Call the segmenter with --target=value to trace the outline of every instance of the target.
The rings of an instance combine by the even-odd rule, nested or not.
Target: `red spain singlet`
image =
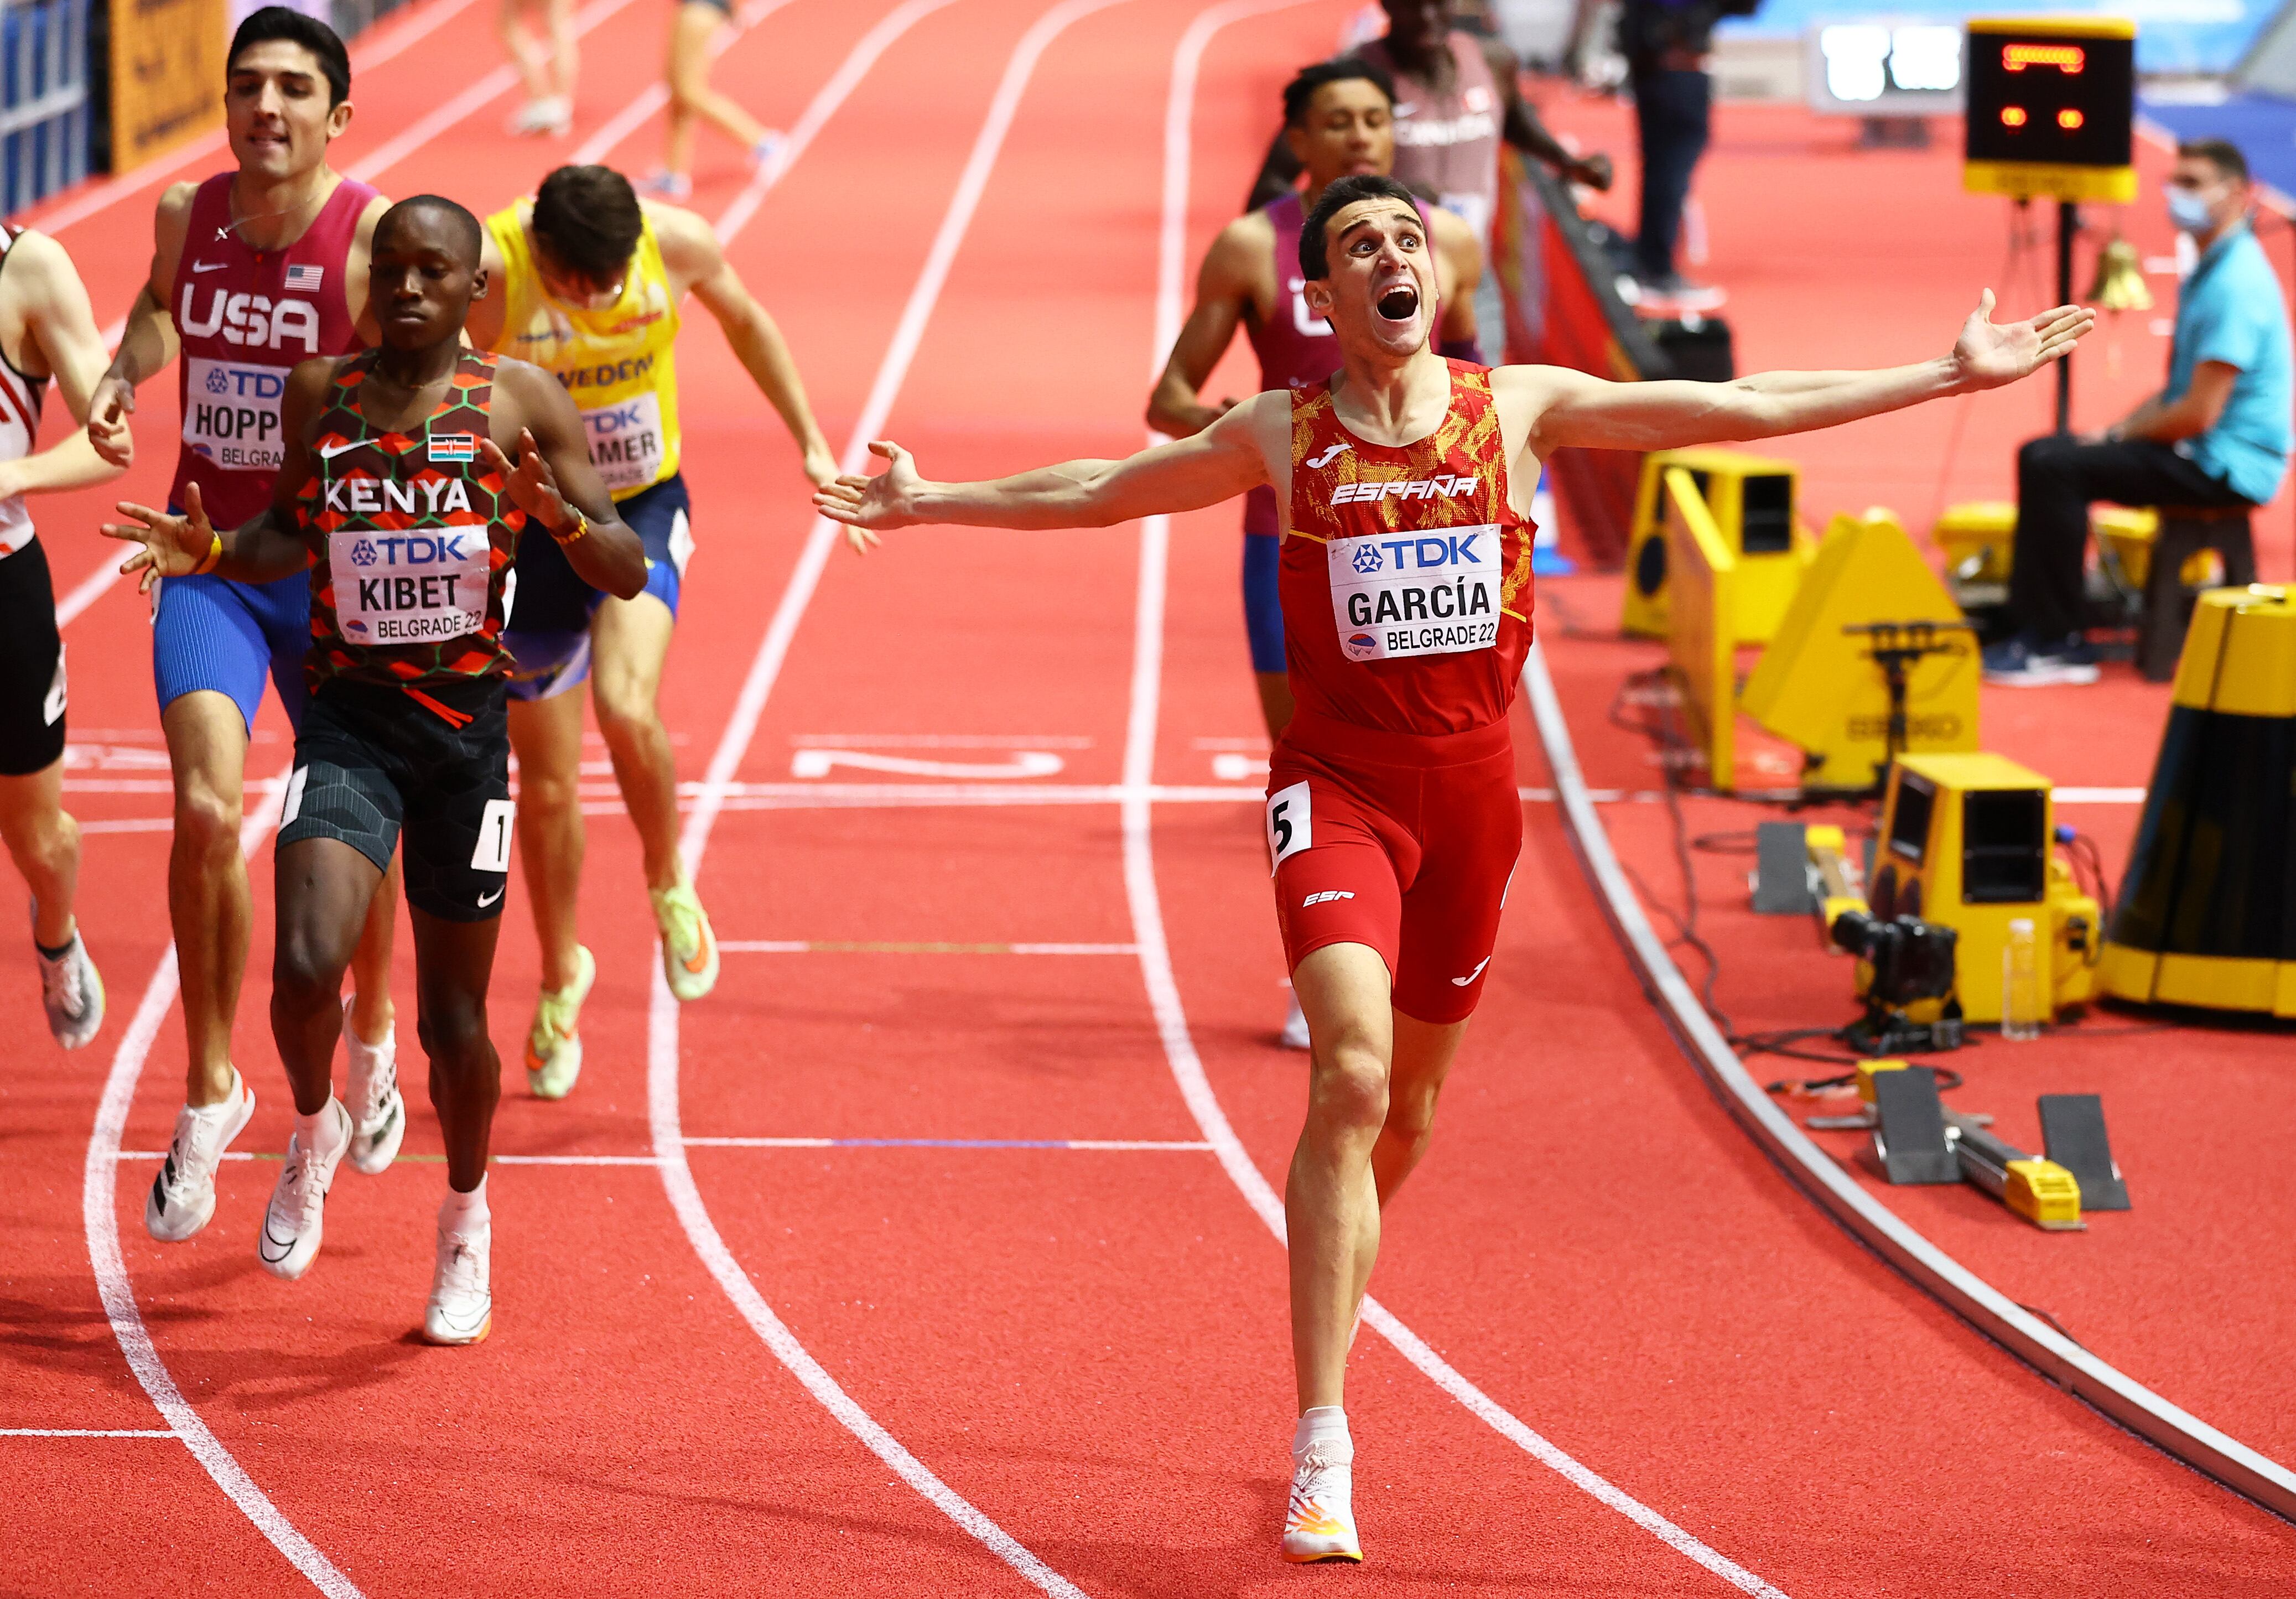
[[[1265,322],[1255,315],[1246,317],[1245,332],[1260,366],[1260,390],[1300,389],[1332,376],[1341,361],[1329,322],[1310,311],[1304,296],[1305,280],[1299,268],[1299,249],[1306,216],[1304,195],[1294,192],[1274,200],[1263,208],[1275,231],[1274,264],[1278,290],[1276,315]],[[1244,530],[1250,534],[1279,536],[1284,529],[1273,488],[1262,485],[1246,496]],[[1414,201],[1423,229],[1431,229],[1424,204]]]
[[[299,238],[283,250],[259,250],[245,243],[232,225],[230,191],[234,174],[222,172],[203,181],[196,192],[169,304],[181,344],[179,372],[183,439],[169,499],[182,506],[187,484],[197,481],[208,516],[217,527],[236,526],[266,507],[283,455],[281,406],[287,373],[300,359],[355,352],[362,344],[348,307],[345,277],[359,217],[378,192],[367,184],[342,178]]]
[[[1509,504],[1507,463],[1488,368],[1450,359],[1451,400],[1441,424],[1427,439],[1402,447],[1369,444],[1347,430],[1338,418],[1328,379],[1292,392],[1291,531],[1282,545],[1279,580],[1291,686],[1300,711],[1381,732],[1423,735],[1459,734],[1504,720],[1532,637],[1531,524]]]

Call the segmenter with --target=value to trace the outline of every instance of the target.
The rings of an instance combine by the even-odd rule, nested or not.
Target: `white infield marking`
[[[758,1336],[819,1403],[914,1489],[1030,1583],[1062,1599],[1084,1599],[1079,1590],[927,1468],[837,1383],[774,1312],[721,1237],[698,1190],[685,1153],[679,1102],[679,1011],[658,963],[653,970],[649,1020],[648,1085],[652,1139],[668,1196],[697,1254]],[[1037,63],[1054,38],[1074,22],[1119,0],[1067,0],[1046,12],[1017,43],[840,462],[849,474],[866,470],[868,440],[879,434],[912,363]],[[756,654],[683,832],[679,846],[689,879],[696,874],[726,789],[745,754],[800,623],[841,532],[840,525],[817,517]],[[755,210],[747,190],[718,226],[721,239],[731,239]],[[893,15],[913,20],[938,9],[945,0],[914,0]]]

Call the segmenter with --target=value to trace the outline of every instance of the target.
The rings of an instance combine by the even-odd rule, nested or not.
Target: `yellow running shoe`
[[[682,882],[668,890],[650,891],[660,933],[663,967],[671,992],[682,1003],[689,1003],[709,995],[718,977],[719,955],[709,922],[690,884]]]
[[[565,1098],[576,1083],[583,1061],[583,1047],[578,1032],[579,1012],[595,978],[595,962],[588,948],[578,945],[576,978],[565,988],[541,991],[524,1052],[530,1092],[538,1097],[554,1100]]]

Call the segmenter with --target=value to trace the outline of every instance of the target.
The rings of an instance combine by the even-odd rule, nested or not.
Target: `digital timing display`
[[[2060,32],[1984,31],[1972,23],[1967,47],[1965,159],[1972,162],[2035,163],[2098,168],[2126,168],[2132,160],[2134,38],[2106,37],[2072,37]]]

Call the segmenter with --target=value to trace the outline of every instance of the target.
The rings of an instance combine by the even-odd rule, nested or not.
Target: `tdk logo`
[[[1365,576],[1389,570],[1396,572],[1480,566],[1484,560],[1476,546],[1486,529],[1479,529],[1463,535],[1432,535],[1361,541],[1349,559],[1357,573]]]
[[[1472,476],[1453,476],[1447,474],[1427,480],[1404,480],[1387,481],[1361,481],[1337,486],[1329,503],[1335,506],[1342,504],[1375,502],[1384,499],[1422,499],[1453,496],[1469,492],[1479,486],[1480,480]]]

